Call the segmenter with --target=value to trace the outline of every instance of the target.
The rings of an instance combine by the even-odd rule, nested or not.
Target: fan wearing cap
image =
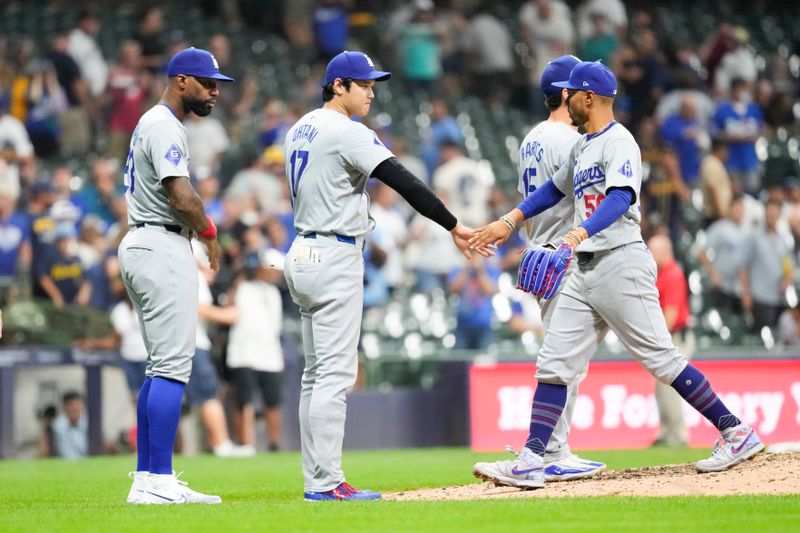
[[[285,275],[292,299],[300,307],[305,360],[299,411],[306,500],[369,500],[381,498],[377,493],[357,490],[347,484],[341,466],[346,410],[346,391],[354,385],[358,366],[357,353],[363,304],[364,263],[362,253],[365,237],[375,224],[368,212],[367,180],[371,177],[379,179],[398,192],[412,207],[450,232],[457,247],[469,256],[466,246],[472,231],[461,224],[428,187],[409,172],[369,128],[350,118],[367,116],[373,99],[376,82],[387,80],[392,74],[375,69],[372,59],[362,52],[344,51],[328,62],[322,90],[323,106],[305,115],[288,131],[284,148],[285,167],[297,236],[287,255]]]
[[[124,171],[125,196],[128,212],[129,231],[118,248],[121,275],[131,301],[138,314],[148,354],[146,376],[138,397],[137,410],[137,467],[128,499],[129,504],[191,503],[219,503],[222,499],[193,491],[175,476],[172,466],[172,452],[179,419],[184,388],[190,377],[196,345],[196,325],[198,318],[198,280],[190,240],[194,232],[207,249],[211,269],[218,270],[219,254],[215,225],[205,212],[203,202],[190,183],[188,163],[189,155],[186,129],[182,122],[190,112],[203,117],[210,113],[219,94],[218,81],[234,81],[219,72],[217,61],[209,51],[189,47],[176,53],[169,62],[167,70],[169,82],[158,103],[142,116],[133,132]]]
[[[674,345],[659,304],[655,261],[643,241],[640,229],[639,193],[642,179],[641,151],[631,133],[623,126],[614,121],[613,104],[617,89],[615,75],[599,62],[582,62],[574,66],[567,81],[551,84],[568,90],[567,104],[571,120],[587,131],[573,147],[566,164],[502,219],[476,231],[471,243],[477,247],[505,241],[515,225],[556,205],[566,196],[574,202],[576,226],[562,237],[557,253],[566,258],[567,269],[575,249],[578,266],[566,280],[556,301],[537,361],[537,387],[534,394],[529,435],[516,460],[493,463],[493,469],[500,484],[533,488],[543,486],[544,473],[538,479],[536,473],[543,470],[545,450],[567,401],[568,389],[583,371],[608,331],[613,331],[632,357],[657,379],[672,388],[721,432],[724,445],[716,446],[710,458],[697,462],[696,469],[702,472],[725,470],[754,455],[764,448],[757,434],[728,410],[704,375],[690,364]]]

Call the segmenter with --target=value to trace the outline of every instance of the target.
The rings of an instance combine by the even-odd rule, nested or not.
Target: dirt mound
[[[592,479],[547,484],[544,489],[524,491],[508,487],[496,487],[490,483],[475,483],[469,485],[410,491],[384,495],[385,499],[402,501],[421,500],[460,500],[537,497],[616,496],[693,496],[743,494],[800,494],[800,453],[762,454],[725,472],[700,474],[696,472],[693,464],[668,465],[642,468],[607,471]]]

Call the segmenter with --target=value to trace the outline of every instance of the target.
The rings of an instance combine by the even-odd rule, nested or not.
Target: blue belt
[[[333,233],[337,241],[347,243],[352,245],[356,245],[356,237],[342,235],[335,233]],[[303,235],[304,238],[309,239],[317,239],[317,232],[310,232]]]

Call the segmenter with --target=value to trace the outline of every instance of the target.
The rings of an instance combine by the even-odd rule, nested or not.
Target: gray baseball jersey
[[[604,199],[609,188],[629,187],[635,195],[634,201],[626,213],[606,228],[579,245],[576,251],[589,252],[609,250],[634,242],[642,241],[640,222],[639,195],[642,179],[642,170],[640,150],[631,133],[619,123],[613,122],[596,133],[584,135],[573,147],[568,163],[553,176],[554,185],[568,197],[574,197],[576,226],[589,217]]]
[[[160,104],[153,107],[143,115],[133,133],[124,171],[124,181],[128,211],[128,221],[130,225],[146,222],[166,224],[180,224],[169,203],[168,193],[161,183],[165,178],[176,176],[189,176],[188,159],[188,145],[185,127],[166,105]]]
[[[544,121],[532,129],[523,140],[519,152],[519,174],[518,191],[522,194],[523,198],[527,197],[569,163],[572,148],[581,137],[578,132],[563,122]],[[528,228],[528,237],[531,243],[536,245],[555,244],[572,228],[574,213],[574,204],[566,199],[552,208],[531,219]]]
[[[159,104],[153,107],[142,116],[133,134],[124,174],[130,229],[120,244],[118,252],[122,279],[139,318],[148,356],[147,377],[159,376],[188,383],[196,344],[196,331],[198,316],[198,276],[188,232],[176,233],[167,230],[162,224],[181,225],[169,204],[168,194],[161,182],[169,176],[189,176],[185,128],[167,106]],[[134,225],[146,222],[150,224],[138,228]]]
[[[366,184],[373,170],[382,162],[394,156],[380,141],[372,130],[336,111],[320,108],[306,114],[288,131],[284,148],[286,164],[285,170],[295,214],[295,228],[301,235],[309,232],[332,233],[348,236],[362,236],[375,226],[369,216]]]
[[[630,354],[661,382],[669,385],[689,363],[674,345],[659,304],[658,292],[655,285],[657,270],[654,260],[642,240],[639,224],[639,193],[641,182],[641,161],[639,149],[631,134],[620,124],[613,122],[599,132],[583,136],[573,148],[569,163],[554,176],[555,185],[567,195],[574,194],[575,220],[579,223],[589,217],[602,201],[609,187],[630,187],[636,196],[633,206],[607,228],[580,245],[579,251],[596,252],[591,260],[575,269],[563,285],[554,308],[537,363],[537,381],[571,385],[582,373],[609,329],[615,333]]]

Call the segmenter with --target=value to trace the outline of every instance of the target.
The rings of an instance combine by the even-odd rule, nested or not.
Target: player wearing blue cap
[[[540,84],[545,96],[545,104],[550,111],[548,119],[535,126],[522,141],[519,152],[519,178],[518,189],[524,199],[546,183],[549,177],[568,164],[571,149],[581,137],[569,116],[566,103],[567,90],[551,84],[567,80],[573,67],[581,61],[576,56],[565,55],[552,60],[543,71]],[[571,422],[577,398],[578,384],[587,376],[584,368],[569,388],[566,406],[549,442],[544,456],[546,481],[565,481],[591,477],[605,469],[606,465],[600,462],[585,460],[572,453],[567,442]],[[560,237],[570,229],[574,215],[574,205],[569,202],[562,202],[538,217],[526,222],[526,231],[530,245],[546,247],[553,250],[560,244]],[[548,299],[538,298],[544,328],[548,328],[558,295]],[[480,467],[475,472],[480,477]]]
[[[138,314],[148,355],[146,378],[138,396],[137,411],[137,467],[127,501],[135,504],[219,503],[222,499],[190,490],[185,482],[178,480],[172,468],[172,452],[180,415],[182,394],[190,376],[196,341],[196,326],[199,312],[197,271],[190,241],[194,232],[207,248],[211,269],[218,270],[219,254],[215,225],[205,213],[203,203],[189,181],[187,135],[182,120],[190,113],[205,117],[212,111],[219,92],[216,81],[234,81],[220,73],[216,59],[210,52],[190,47],[175,54],[168,66],[169,83],[159,102],[142,116],[132,135],[124,173],[129,230],[119,246],[119,255],[121,275],[131,301]]]
[[[690,404],[720,430],[722,435],[710,458],[696,463],[700,472],[721,471],[753,456],[764,448],[756,432],[732,414],[715,393],[707,379],[674,346],[661,311],[655,281],[657,268],[641,237],[639,199],[642,176],[640,149],[629,131],[613,119],[613,102],[617,92],[616,78],[608,68],[597,62],[580,62],[573,68],[567,81],[552,84],[568,90],[567,106],[573,122],[587,131],[573,147],[566,165],[501,219],[477,230],[470,243],[476,250],[506,240],[516,225],[558,204],[567,195],[574,200],[576,226],[563,236],[556,251],[535,252],[532,256],[547,258],[532,285],[524,279],[528,272],[521,270],[520,287],[540,295],[541,280],[555,280],[544,295],[549,298],[567,268],[575,250],[578,266],[567,279],[555,305],[537,363],[537,387],[534,395],[529,436],[515,460],[479,464],[481,476],[499,484],[524,488],[544,487],[544,450],[565,407],[568,389],[585,367],[610,328],[634,358],[658,380],[671,386]]]
[[[468,258],[467,241],[473,231],[461,225],[430,189],[401,165],[391,151],[384,146],[373,131],[350,117],[363,117],[369,112],[375,83],[389,78],[391,73],[376,70],[370,58],[362,52],[346,51],[334,57],[327,66],[322,92],[324,105],[300,118],[287,133],[285,148],[286,171],[297,236],[286,257],[285,276],[292,298],[300,309],[305,365],[302,379],[299,412],[305,500],[375,500],[381,497],[379,493],[357,490],[346,482],[341,464],[346,412],[346,391],[354,385],[358,366],[357,353],[363,305],[364,262],[362,253],[365,236],[375,225],[368,212],[367,179],[375,177],[397,191],[412,207],[450,232],[456,245]]]

